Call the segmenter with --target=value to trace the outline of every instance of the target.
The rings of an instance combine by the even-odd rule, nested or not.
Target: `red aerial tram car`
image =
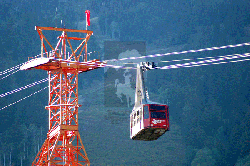
[[[137,66],[137,68],[136,89],[135,98],[135,105],[130,115],[130,138],[134,140],[139,140],[150,141],[158,139],[161,136],[167,131],[169,130],[169,109],[168,105],[158,103],[150,101],[145,86],[144,88],[144,83],[143,72],[152,68],[154,68],[154,64],[149,64],[148,62],[144,62]]]

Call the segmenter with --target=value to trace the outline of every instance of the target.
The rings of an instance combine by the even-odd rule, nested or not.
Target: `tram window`
[[[137,122],[137,117],[135,112],[134,115],[134,126]]]
[[[143,109],[144,115],[144,119],[148,119],[149,117],[149,113],[148,106],[144,106]]]
[[[155,105],[150,105],[150,110],[158,110],[156,111],[161,110],[165,110],[167,108],[165,106]]]
[[[131,120],[130,118],[131,123],[131,127],[133,127],[133,117],[131,115]]]
[[[135,119],[136,123],[138,123],[139,113],[139,111],[136,111],[135,114]]]
[[[151,118],[161,118],[165,119],[166,117],[166,116],[165,112],[151,112]]]
[[[134,114],[134,118],[133,121],[135,127],[136,121],[136,114]]]
[[[139,119],[141,122],[142,118],[142,110],[140,110]]]

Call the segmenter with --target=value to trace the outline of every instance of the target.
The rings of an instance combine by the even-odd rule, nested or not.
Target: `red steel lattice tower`
[[[87,60],[87,42],[92,34],[94,32],[87,30],[78,30],[62,28],[44,27],[36,27],[41,40],[41,57],[33,59],[29,61],[21,67],[22,70],[37,69],[47,70],[49,78],[49,97],[48,106],[44,107],[49,111],[49,130],[47,134],[47,138],[43,144],[40,150],[32,164],[34,166],[51,165],[49,166],[65,165],[69,166],[90,165],[88,157],[82,142],[78,128],[79,123],[78,120],[78,109],[80,106],[78,103],[78,73],[85,72],[102,67],[103,63],[98,60]],[[44,30],[62,31],[62,35],[58,37],[58,42],[55,48],[51,45],[43,33]],[[71,33],[76,32],[86,34],[86,38],[72,37],[68,37],[67,32]],[[74,51],[71,42],[71,40],[81,41]],[[84,62],[80,62],[81,53],[85,50]],[[69,45],[71,53],[66,54],[66,42]],[[47,51],[45,45],[47,43],[51,49],[50,53]],[[43,43],[45,39],[46,43]]]

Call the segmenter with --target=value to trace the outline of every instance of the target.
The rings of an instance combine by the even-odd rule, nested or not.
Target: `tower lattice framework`
[[[65,165],[70,166],[91,165],[82,142],[78,128],[79,124],[78,117],[78,108],[81,106],[78,102],[78,74],[82,72],[86,72],[100,67],[103,63],[98,60],[87,60],[87,42],[93,32],[88,30],[77,30],[61,28],[43,27],[36,27],[41,40],[41,57],[30,60],[25,65],[21,67],[23,70],[36,69],[40,69],[48,71],[49,81],[49,97],[48,106],[44,107],[49,111],[49,130],[47,134],[47,138],[43,144],[35,159],[32,164],[34,166],[51,165],[49,166]],[[58,37],[59,41],[54,49],[42,32],[44,30],[62,31],[62,35]],[[67,32],[78,32],[86,34],[86,38],[72,37],[67,37]],[[70,40],[77,40],[81,42],[74,51]],[[53,51],[48,52],[45,46],[44,39]],[[84,62],[80,62],[79,60],[83,51],[85,50]],[[68,43],[71,53],[66,54],[66,43]],[[79,54],[76,53],[80,50]],[[46,53],[43,53],[44,49]]]

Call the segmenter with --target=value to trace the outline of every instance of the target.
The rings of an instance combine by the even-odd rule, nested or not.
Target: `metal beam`
[[[50,30],[59,31],[72,32],[76,32],[83,33],[92,34],[93,32],[94,31],[86,30],[81,30],[71,29],[61,28],[49,27],[45,27],[35,26],[35,29],[38,30]]]

